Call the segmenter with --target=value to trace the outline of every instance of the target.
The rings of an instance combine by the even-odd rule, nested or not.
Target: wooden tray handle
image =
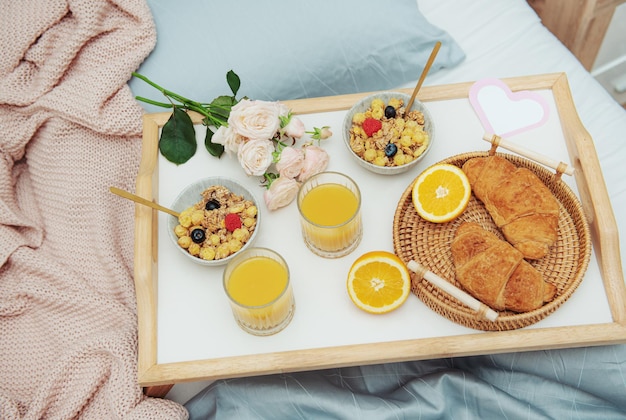
[[[530,150],[517,145],[497,135],[486,133],[482,139],[492,144],[489,154],[493,155],[498,147],[502,147],[510,151],[514,152],[539,163],[556,170],[556,174],[557,180],[564,173],[570,176],[574,174],[574,167],[563,162],[555,160]]]
[[[486,305],[442,278],[436,274],[428,270],[421,264],[413,260],[412,260],[407,263],[407,268],[415,273],[419,279],[424,279],[455,298],[476,312],[479,318],[484,318],[490,321],[496,321],[498,317],[498,313]]]

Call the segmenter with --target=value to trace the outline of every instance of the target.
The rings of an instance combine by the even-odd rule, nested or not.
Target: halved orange
[[[413,185],[412,194],[413,205],[420,216],[429,222],[440,223],[452,221],[465,211],[469,202],[471,194],[471,187],[467,177],[461,168],[451,164],[439,163],[428,168],[418,176]]]
[[[386,313],[398,308],[405,302],[410,292],[410,277],[409,272],[402,260],[394,254],[384,251],[372,251],[362,255],[354,262],[349,271],[347,282],[348,295],[357,307],[369,313],[378,314]]]

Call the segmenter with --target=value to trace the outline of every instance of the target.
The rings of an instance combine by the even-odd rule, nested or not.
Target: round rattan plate
[[[519,167],[525,167],[534,172],[552,192],[560,203],[558,238],[548,255],[539,260],[529,261],[543,275],[545,280],[557,286],[557,294],[554,300],[531,312],[519,313],[508,311],[499,311],[498,319],[494,322],[485,319],[453,297],[432,285],[426,280],[412,276],[412,292],[435,312],[457,323],[470,328],[488,331],[502,331],[522,328],[535,323],[552,313],[568,299],[579,285],[588,266],[591,252],[591,238],[588,224],[579,200],[567,184],[546,168],[527,159],[514,155],[497,153]],[[472,195],[467,209],[461,216],[452,222],[437,224],[425,221],[416,212],[412,205],[412,183],[401,196],[393,221],[393,240],[395,253],[406,263],[413,259],[428,269],[462,289],[461,285],[456,281],[450,246],[457,228],[462,222],[473,221],[503,238],[483,204]],[[469,152],[445,159],[440,163],[448,163],[461,167],[469,158],[489,156],[489,152]]]

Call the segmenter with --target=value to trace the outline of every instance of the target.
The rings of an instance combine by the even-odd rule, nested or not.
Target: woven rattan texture
[[[557,242],[553,245],[548,255],[541,259],[529,262],[543,274],[545,280],[555,285],[558,290],[554,300],[531,312],[523,313],[500,311],[498,319],[494,322],[482,319],[472,310],[453,297],[433,286],[427,281],[412,275],[412,292],[435,312],[457,323],[470,328],[488,331],[502,331],[522,328],[535,323],[552,313],[568,299],[579,285],[588,266],[591,252],[591,239],[589,227],[579,200],[569,186],[556,177],[555,173],[532,161],[515,155],[497,153],[519,167],[526,167],[535,173],[548,187],[560,203],[560,212]],[[395,253],[406,263],[413,259],[440,276],[462,289],[460,283],[456,281],[450,246],[457,228],[464,221],[476,222],[502,238],[504,238],[481,202],[472,195],[468,208],[461,216],[452,222],[437,224],[425,221],[415,212],[412,201],[412,184],[406,188],[400,199],[393,221],[393,240]],[[471,158],[488,156],[489,152],[470,152],[444,159],[441,163],[449,163],[460,167]]]

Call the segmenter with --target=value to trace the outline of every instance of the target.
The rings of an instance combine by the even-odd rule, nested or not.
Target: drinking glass
[[[357,184],[347,175],[337,172],[322,172],[310,178],[300,187],[297,198],[297,203],[300,217],[303,239],[308,248],[317,255],[327,258],[338,258],[346,255],[353,251],[359,244],[362,238],[361,195]]]
[[[240,251],[227,265],[223,274],[223,287],[229,299],[231,308],[235,319],[239,326],[248,333],[261,336],[272,335],[282,330],[291,322],[295,309],[295,301],[291,284],[288,265],[281,255],[270,249],[257,247]]]

